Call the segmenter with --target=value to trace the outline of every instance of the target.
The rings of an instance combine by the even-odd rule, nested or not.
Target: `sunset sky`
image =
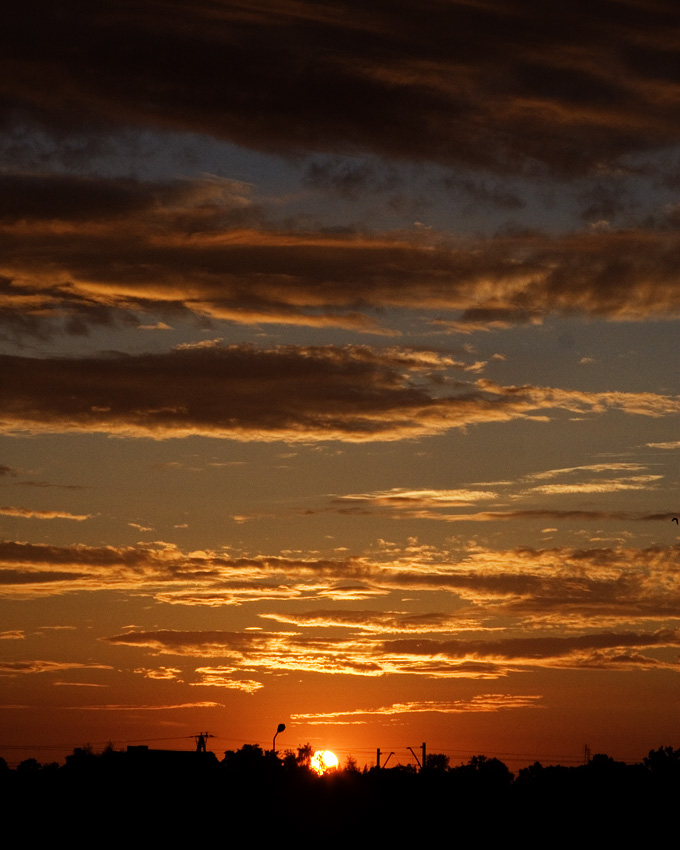
[[[0,43],[0,753],[11,765],[30,756],[53,762],[83,743],[191,748],[194,733],[210,730],[215,753],[257,742],[268,748],[280,722],[279,750],[306,742],[370,764],[377,748],[406,764],[423,741],[458,764],[477,752],[500,757],[513,769],[532,761],[577,763],[585,749],[639,761],[652,747],[680,745],[680,530],[671,518],[680,513],[680,7],[671,0],[600,0],[536,3],[529,0],[241,0],[24,1],[3,6]]]

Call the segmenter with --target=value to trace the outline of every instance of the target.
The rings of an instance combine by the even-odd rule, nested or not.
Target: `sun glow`
[[[316,752],[313,756],[310,763],[311,768],[320,775],[337,768],[339,763],[336,755],[330,751],[326,750]]]

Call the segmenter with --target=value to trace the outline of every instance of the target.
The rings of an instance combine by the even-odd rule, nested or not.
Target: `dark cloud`
[[[79,222],[130,215],[146,211],[153,205],[155,199],[166,202],[172,198],[173,186],[143,186],[134,181],[125,179],[107,180],[60,175],[4,174],[0,178],[0,222],[36,220],[58,220],[62,222]]]
[[[329,160],[312,160],[307,166],[305,176],[305,183],[315,188],[336,192],[343,196],[355,198],[366,192],[383,192],[394,189],[399,182],[395,169],[380,167],[376,164],[364,161],[357,161],[338,158],[333,158]]]
[[[478,178],[453,176],[449,175],[443,181],[444,186],[454,194],[469,198],[470,202],[468,209],[478,208],[480,204],[492,206],[507,211],[520,209],[526,206],[525,201],[516,193],[500,182],[495,182]]]
[[[89,669],[106,670],[113,669],[108,665],[92,663],[62,662],[42,660],[27,660],[25,661],[6,661],[0,662],[0,676],[11,676],[21,674],[48,673],[59,673],[71,670],[85,670]]]
[[[385,642],[384,647],[388,653],[439,655],[451,658],[487,658],[509,660],[527,660],[549,658],[557,659],[586,650],[601,650],[628,647],[680,646],[680,633],[675,630],[661,630],[651,633],[605,633],[554,637],[550,636],[507,638],[496,640],[468,641],[464,640],[444,641],[401,639]]]
[[[493,663],[506,672],[534,667],[585,669],[592,668],[622,670],[664,668],[680,672],[680,663],[676,660],[669,661],[639,651],[680,647],[680,636],[677,630],[664,629],[653,632],[640,633],[622,632],[607,632],[555,637],[550,636],[510,638],[493,641],[442,641],[401,639],[384,642],[383,649],[388,657],[393,654],[400,658],[415,657],[447,660],[454,663],[460,661]]]
[[[459,392],[444,394],[440,380],[431,376],[447,367],[460,369],[458,362],[426,352],[393,349],[375,350],[364,346],[282,347],[268,350],[236,345],[183,348],[166,354],[112,355],[106,357],[35,359],[12,356],[0,357],[0,367],[4,374],[2,428],[7,432],[45,432],[94,431],[131,436],[165,438],[195,434],[244,440],[343,440],[356,442],[405,439],[433,434],[476,423],[540,417],[556,409],[589,414],[612,409],[655,417],[678,414],[680,400],[651,393],[593,393],[528,386],[504,387],[483,379],[467,384],[459,381]]]
[[[5,126],[23,119],[62,133],[133,125],[205,133],[254,148],[287,153],[313,151],[371,151],[377,154],[518,171],[535,163],[562,172],[585,171],[617,157],[677,141],[677,126],[672,105],[680,73],[671,35],[679,26],[677,5],[667,0],[649,4],[578,0],[563,6],[540,6],[530,0],[490,4],[434,0],[426,5],[410,1],[378,0],[370,4],[260,0],[246,4],[147,0],[110,9],[78,0],[53,4],[40,0],[27,0],[6,9],[0,47],[3,63],[1,93]]]
[[[675,229],[600,230],[556,236],[527,232],[456,241],[433,232],[360,233],[288,230],[267,221],[267,210],[252,201],[249,188],[238,182],[214,178],[160,183],[0,174],[0,243],[4,250],[0,279],[0,323],[14,336],[45,336],[59,328],[74,335],[87,333],[90,326],[141,325],[140,313],[152,321],[175,316],[234,321],[245,324],[282,323],[386,333],[376,320],[385,307],[444,313],[440,321],[467,329],[541,321],[544,317],[580,315],[632,321],[680,316],[680,237]]]

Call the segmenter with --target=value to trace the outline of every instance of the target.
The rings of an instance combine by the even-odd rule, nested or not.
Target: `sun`
[[[328,750],[316,752],[313,756],[310,763],[312,770],[321,775],[338,767],[339,762],[337,756],[332,752]]]

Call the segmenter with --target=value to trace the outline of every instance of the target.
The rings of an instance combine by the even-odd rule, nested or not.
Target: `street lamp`
[[[277,730],[274,736],[273,741],[273,746],[272,748],[274,753],[276,753],[275,744],[276,739],[277,735],[285,730],[285,724],[281,723],[279,724],[278,725]]]

